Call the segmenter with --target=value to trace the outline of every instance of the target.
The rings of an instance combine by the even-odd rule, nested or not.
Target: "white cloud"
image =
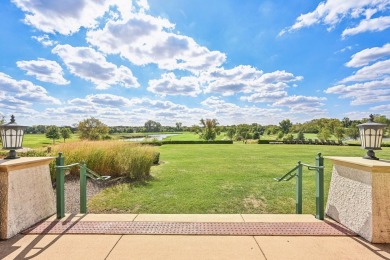
[[[336,25],[346,18],[357,19],[364,17],[364,18],[369,20],[373,14],[386,10],[390,3],[388,0],[345,0],[341,1],[337,0],[327,0],[320,3],[314,11],[302,14],[298,17],[293,25],[282,30],[278,35],[282,35],[285,33],[294,31],[320,23],[327,25],[329,30],[333,29]],[[363,32],[371,29],[362,29],[366,25],[361,25],[361,28],[346,32],[353,34]],[[377,21],[373,21],[371,25],[376,26]]]
[[[390,16],[384,16],[386,17],[382,17],[366,20],[362,20],[359,24],[358,26],[352,28],[348,28],[343,31],[342,34],[343,39],[347,36],[354,35],[365,32],[375,32],[382,31],[390,27]]]
[[[136,2],[137,6],[139,6],[141,10],[146,11],[144,10],[149,10],[149,8],[150,8],[148,3],[147,0],[137,0]]]
[[[175,25],[162,18],[139,13],[134,15],[127,20],[113,21],[109,21],[103,29],[94,30],[87,33],[87,41],[98,48],[102,52],[108,54],[118,54],[127,59],[136,65],[157,64],[160,69],[174,70],[177,69],[190,71],[195,73],[219,66],[226,60],[226,55],[218,51],[211,51],[195,42],[192,38],[185,36],[176,34],[171,32]]]
[[[127,88],[135,87],[136,88],[140,86],[137,80],[133,75],[130,69],[122,65],[118,67],[114,64],[106,61],[106,58],[100,53],[89,47],[75,47],[68,45],[58,45],[51,51],[55,54],[59,55],[71,73],[83,79],[93,82],[96,86],[97,89],[106,89],[114,85],[120,85]]]
[[[302,113],[306,114],[315,113],[324,113],[324,108],[322,107],[326,104],[322,103],[327,100],[326,99],[325,97],[303,96],[299,95],[293,95],[295,96],[291,96],[285,97],[277,101],[272,104],[273,107],[288,107],[290,110],[290,112]]]
[[[280,99],[288,96],[286,91],[277,91],[273,92],[267,92],[255,93],[249,96],[242,96],[240,99],[244,101],[253,102],[257,103],[258,102],[274,102]]]
[[[284,111],[279,108],[262,108],[254,106],[250,107],[242,107],[237,105],[233,103],[227,102],[219,97],[211,96],[200,103],[207,109],[211,109],[207,115],[202,115],[201,118],[217,118],[220,123],[226,125],[238,124],[245,123],[252,123],[257,122],[263,124],[271,124],[276,122],[274,121],[282,120],[289,112]]]
[[[390,111],[390,104],[386,105],[383,105],[371,107],[370,110],[375,111]]]
[[[91,106],[95,105],[117,107],[126,107],[131,105],[131,101],[129,99],[119,96],[111,94],[92,94],[94,95],[89,95],[84,99],[77,98],[69,101],[69,104],[81,106]]]
[[[355,105],[357,106],[371,104],[376,104],[380,103],[385,102],[387,103],[390,99],[390,89],[382,89],[374,91],[367,89],[368,90],[361,91],[360,95],[355,95],[351,93],[347,94],[346,97],[353,98],[352,102],[351,100],[351,105]]]
[[[190,108],[186,106],[169,101],[155,100],[147,98],[136,98],[128,99],[123,97],[110,94],[95,94],[89,95],[84,98],[78,98],[67,101],[68,106],[63,106],[60,108],[50,108],[46,109],[44,114],[50,114],[52,120],[66,116],[68,121],[77,122],[87,117],[93,116],[98,118],[109,125],[143,125],[148,119],[155,120],[164,124],[173,125],[178,121],[188,124],[192,124],[200,119],[202,115],[208,114],[207,110],[195,108]]]
[[[115,6],[121,16],[127,16],[132,10],[132,6],[130,1],[116,0],[84,1],[70,0],[52,1],[54,0],[12,0],[14,4],[24,12],[26,13],[24,20],[25,23],[47,33],[53,33],[57,32],[61,34],[68,35],[75,33],[82,27],[87,28],[94,28],[98,24],[97,19],[103,16],[110,8],[110,6]]]
[[[388,43],[381,47],[367,48],[353,55],[352,56],[350,61],[345,64],[348,67],[362,67],[352,75],[341,80],[338,85],[332,86],[325,90],[325,93],[339,95],[339,98],[344,99],[351,99],[350,105],[358,105],[377,104],[383,102],[389,102],[390,98],[390,59],[386,59],[390,54],[390,44]]]
[[[24,61],[17,61],[17,67],[27,72],[27,74],[36,77],[39,81],[47,82],[59,85],[65,85],[71,83],[63,77],[63,71],[61,66],[57,62],[50,60],[39,58],[38,60]]]
[[[233,103],[228,103],[218,97],[212,96],[208,98],[201,102],[202,105],[215,109],[218,111],[224,111],[235,110],[237,111],[240,107],[237,105]]]
[[[353,85],[347,85],[343,84],[334,86],[329,88],[325,90],[325,93],[332,94],[336,94],[340,95],[339,98],[346,99],[352,99],[351,105],[357,105],[374,104],[380,102],[388,102],[390,99],[390,88],[389,90],[390,82],[390,76],[381,80],[374,80],[366,82],[351,84]]]
[[[21,100],[9,95],[5,95],[7,94],[4,92],[0,92],[0,107],[6,108],[7,107],[15,107],[26,106],[30,105],[30,103],[26,101]]]
[[[34,39],[41,43],[43,46],[48,47],[52,46],[57,44],[59,42],[50,39],[50,38],[46,33],[45,35],[37,36],[32,36],[32,39]]]
[[[390,76],[390,58],[389,60],[379,61],[371,65],[366,66],[358,70],[355,74],[344,79],[339,82],[345,83],[346,82],[366,81],[382,79]]]
[[[175,73],[166,73],[161,76],[161,79],[155,80],[149,80],[149,85],[147,89],[152,92],[163,96],[168,95],[180,95],[196,97],[201,91],[199,80],[197,77],[186,77],[176,78]]]
[[[266,73],[253,67],[241,65],[231,69],[218,68],[202,74],[202,80],[206,82],[207,87],[205,89],[205,93],[220,93],[225,96],[233,95],[240,92],[247,93],[252,93],[257,92],[261,93],[282,91],[289,86],[287,83],[302,80],[303,76],[295,76],[291,73],[284,71],[277,71]]]
[[[57,105],[62,103],[56,98],[49,96],[45,88],[33,84],[32,82],[24,80],[18,81],[14,79],[10,76],[4,73],[0,72],[0,90],[3,94],[2,95],[3,99],[2,102],[6,102],[7,97],[12,97],[10,100],[15,103],[19,102],[20,105],[31,105],[35,103],[53,104]]]
[[[346,63],[347,68],[348,67],[359,67],[367,65],[372,62],[386,57],[390,55],[390,43],[388,43],[380,47],[368,48],[361,51],[353,55],[352,56],[350,61]]]

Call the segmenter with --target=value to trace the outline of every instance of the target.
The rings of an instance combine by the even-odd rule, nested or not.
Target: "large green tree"
[[[156,122],[152,120],[147,120],[149,121],[145,122],[144,127],[145,125],[145,132],[159,132],[161,131],[161,127],[162,127],[160,123],[158,122]]]
[[[60,131],[58,127],[53,125],[46,128],[46,138],[48,138],[53,140],[53,144],[55,144],[55,140],[58,139],[60,139]]]
[[[293,125],[289,119],[284,119],[286,120],[283,120],[280,122],[279,123],[280,128],[283,133],[285,134],[289,133],[290,129]]]
[[[100,139],[104,136],[108,134],[109,130],[109,128],[103,123],[98,119],[91,117],[92,118],[85,119],[82,121],[78,123],[78,127],[79,135],[81,139],[95,140],[99,140]]]
[[[347,136],[355,140],[357,140],[358,139],[360,135],[359,130],[356,124],[351,125],[349,128],[348,128],[346,132]]]
[[[233,141],[233,138],[236,132],[234,127],[231,127],[227,129],[227,135],[231,141],[232,139]]]
[[[318,138],[327,140],[328,139],[331,137],[331,133],[329,129],[328,128],[324,128],[317,134]]]
[[[66,127],[62,127],[64,128],[61,128],[60,132],[61,134],[61,136],[64,140],[64,144],[65,142],[65,140],[71,137],[72,132],[71,132],[70,128]]]
[[[218,121],[215,119],[205,119],[207,120],[201,119],[200,122],[203,128],[202,130],[201,137],[202,139],[207,140],[216,140],[217,130]]]
[[[342,127],[338,127],[336,128],[335,129],[334,134],[335,136],[339,141],[343,139],[345,135],[345,129]]]

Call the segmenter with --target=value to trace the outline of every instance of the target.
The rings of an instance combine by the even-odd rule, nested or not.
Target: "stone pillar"
[[[329,156],[325,159],[330,159],[334,165],[331,180],[326,209],[326,214],[330,217],[358,234],[367,240],[373,243],[390,243],[390,161],[378,160],[370,160],[357,157],[333,157]]]
[[[0,160],[0,239],[7,239],[15,235],[21,231],[50,216],[54,214],[56,210],[55,205],[55,198],[50,176],[49,163],[55,158],[51,157],[27,157],[23,158],[8,160]]]

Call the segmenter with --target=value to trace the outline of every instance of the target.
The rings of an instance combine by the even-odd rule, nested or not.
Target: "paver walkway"
[[[78,234],[57,233],[40,235],[34,234],[18,235],[6,241],[0,241],[0,259],[156,259],[365,259],[390,259],[390,244],[370,244],[360,237],[352,236],[309,236],[305,235],[293,236],[221,235],[166,235]],[[151,215],[123,214],[119,215],[97,214],[89,214],[85,215],[68,215],[55,224],[67,226],[71,223],[102,223],[110,221],[117,223],[143,223],[150,222],[165,223],[213,223],[217,225],[222,223],[235,225],[241,223],[247,224],[265,223],[284,224],[317,225],[325,222],[317,220],[311,215],[250,215],[244,214],[222,215]],[[52,223],[55,217],[48,219],[46,224]]]

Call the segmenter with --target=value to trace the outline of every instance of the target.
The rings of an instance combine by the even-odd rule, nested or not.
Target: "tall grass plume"
[[[85,162],[87,167],[92,170],[101,175],[108,175],[114,177],[118,177],[125,176],[130,178],[139,180],[144,178],[150,174],[150,170],[155,156],[155,148],[148,146],[141,146],[141,145],[124,142],[112,141],[81,141],[83,142],[66,143],[55,146],[52,152],[52,156],[57,156],[60,151],[65,158],[65,165],[74,163]],[[70,174],[78,174],[78,169],[76,168],[71,170]]]

